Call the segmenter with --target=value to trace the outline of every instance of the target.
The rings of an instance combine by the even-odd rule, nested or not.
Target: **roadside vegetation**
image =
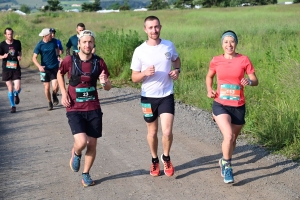
[[[115,86],[130,85],[136,87],[140,86],[130,82],[130,64],[132,54],[136,46],[147,38],[143,30],[143,19],[149,15],[155,15],[159,17],[163,27],[161,37],[173,41],[182,60],[182,72],[179,80],[175,82],[175,98],[187,104],[193,105],[211,112],[212,100],[206,97],[205,77],[212,57],[222,53],[220,37],[225,30],[234,30],[239,37],[238,52],[249,56],[255,67],[259,83],[259,87],[246,87],[247,107],[246,124],[243,131],[252,141],[265,147],[273,153],[283,154],[289,158],[296,160],[300,160],[300,116],[299,112],[300,106],[300,34],[299,13],[300,5],[274,5],[267,6],[228,8],[214,8],[194,10],[171,10],[140,12],[125,11],[118,13],[101,14],[93,13],[68,13],[62,12],[42,13],[25,16],[20,16],[16,14],[0,14],[1,20],[0,24],[3,29],[8,26],[15,30],[15,37],[21,40],[23,47],[23,55],[22,66],[34,67],[31,61],[33,48],[41,38],[37,34],[45,27],[52,27],[57,30],[56,35],[62,42],[64,47],[69,37],[74,34],[77,23],[81,22],[85,23],[87,29],[95,30],[97,38],[96,43],[97,54],[104,58],[110,70]]]

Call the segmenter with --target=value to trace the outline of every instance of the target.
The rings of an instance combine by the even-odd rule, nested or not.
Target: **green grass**
[[[37,14],[24,17],[15,15],[0,14],[2,27],[11,26],[15,29],[17,38],[22,41],[24,51],[23,65],[32,65],[31,59],[33,48],[41,38],[37,35],[43,27],[54,27],[57,31],[57,38],[61,39],[64,46],[71,35],[75,34],[75,29],[78,22],[85,22],[86,28],[97,32],[97,51],[106,61],[115,83],[121,85],[128,83],[132,85],[130,81],[130,62],[134,47],[147,37],[143,30],[143,19],[149,15],[155,15],[159,17],[163,27],[160,37],[173,41],[182,60],[182,72],[179,80],[175,82],[175,97],[185,103],[210,111],[212,100],[206,97],[205,77],[212,57],[222,53],[220,38],[222,32],[229,29],[234,30],[239,38],[238,52],[249,56],[255,67],[257,76],[259,80],[259,87],[246,87],[247,108],[246,123],[243,132],[254,138],[256,142],[264,146],[274,153],[279,153],[296,160],[300,159],[300,126],[299,122],[300,94],[300,42],[299,38],[300,34],[299,13],[300,5],[282,5],[229,8],[217,8],[193,10],[177,10],[138,12],[129,11],[117,13],[100,14],[94,13],[65,13]]]

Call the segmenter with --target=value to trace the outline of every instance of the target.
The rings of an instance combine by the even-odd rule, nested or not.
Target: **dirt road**
[[[99,90],[104,117],[103,137],[98,140],[97,155],[94,165],[90,173],[96,183],[94,187],[83,188],[81,184],[81,172],[75,173],[70,170],[69,163],[73,139],[67,121],[64,108],[60,105],[52,111],[46,111],[47,104],[43,92],[43,87],[39,80],[39,73],[35,70],[23,69],[22,92],[20,96],[21,101],[17,108],[17,113],[11,114],[7,94],[7,90],[3,82],[0,83],[0,151],[1,158],[0,163],[0,199],[125,199],[166,199],[170,200],[189,199],[206,199],[210,200],[225,199],[249,200],[266,199],[273,199],[287,200],[300,199],[300,171],[299,164],[284,159],[279,156],[270,155],[261,148],[246,143],[243,139],[239,139],[233,160],[233,167],[235,178],[235,183],[226,185],[220,175],[218,160],[221,156],[221,136],[215,124],[211,121],[208,113],[196,108],[179,103],[176,104],[176,112],[174,128],[174,141],[171,151],[171,156],[175,169],[175,175],[171,177],[161,176],[152,178],[149,174],[149,169],[151,157],[146,140],[146,127],[142,117],[141,108],[139,104],[139,90],[128,88],[113,88],[110,92]],[[160,141],[159,146],[159,152],[162,153]]]

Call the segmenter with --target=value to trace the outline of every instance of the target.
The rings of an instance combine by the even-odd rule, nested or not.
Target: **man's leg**
[[[43,83],[44,85],[44,91],[46,98],[48,101],[49,102],[51,102],[50,87],[50,82],[45,82]]]
[[[54,79],[50,82],[52,82],[52,93],[53,103],[54,105],[58,105],[59,101],[58,102],[57,94],[59,87],[58,88],[58,83],[57,79]]]
[[[13,81],[14,85],[14,93],[13,91],[14,95],[14,98],[15,104],[19,104],[20,100],[19,98],[19,94],[21,91],[21,80],[19,79],[17,79]]]
[[[95,138],[87,136],[87,142],[86,144],[87,148],[85,156],[85,160],[84,167],[82,175],[82,182],[83,186],[88,187],[86,186],[91,186],[95,185],[95,183],[92,179],[89,173],[90,170],[92,166],[96,156],[96,150],[97,142],[97,138]]]
[[[163,153],[165,156],[169,156],[169,154],[171,147],[173,139],[172,129],[173,127],[174,115],[169,113],[164,113],[160,115],[161,120],[162,134]]]
[[[152,157],[152,163],[150,167],[150,175],[155,177],[160,175],[160,171],[159,160],[157,153],[158,149],[158,139],[157,135],[158,127],[158,119],[156,119],[156,120],[150,123],[146,123],[147,125],[148,134],[147,135],[147,141],[150,148],[150,150]]]
[[[95,138],[87,136],[87,148],[85,156],[85,161],[84,166],[83,173],[89,173],[90,170],[92,166],[96,156],[96,150],[97,142],[97,138]]]
[[[13,84],[11,80],[7,81],[6,80],[6,84],[8,89],[8,97],[11,107],[11,113],[15,113],[16,111],[15,103],[14,101],[13,88]]]
[[[175,171],[169,155],[171,147],[173,140],[172,128],[173,126],[174,115],[170,113],[162,113],[160,116],[161,120],[162,132],[162,139],[163,149],[163,153],[161,156],[161,161],[163,162],[164,166],[164,171],[165,175],[169,176],[173,176]]]
[[[148,132],[147,137],[148,144],[150,148],[150,153],[151,151],[152,158],[157,158],[158,142],[157,132],[158,130],[158,119],[154,120],[156,121],[150,123],[146,123]]]
[[[44,92],[49,105],[48,104],[48,109],[47,109],[48,111],[53,110],[53,104],[51,99],[50,90],[50,82],[45,82],[43,83],[44,85]]]

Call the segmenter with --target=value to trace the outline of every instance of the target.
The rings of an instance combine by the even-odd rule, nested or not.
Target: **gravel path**
[[[0,153],[1,157],[0,166],[0,199],[119,199],[206,199],[211,200],[222,199],[243,199],[247,200],[268,199],[292,200],[300,198],[300,165],[280,156],[270,155],[263,149],[257,146],[248,144],[245,139],[239,139],[233,160],[233,168],[235,176],[235,183],[226,185],[220,175],[218,160],[221,156],[221,145],[222,137],[216,125],[210,120],[210,114],[200,109],[177,102],[174,126],[174,141],[171,151],[171,156],[175,169],[175,175],[171,177],[161,176],[152,178],[149,174],[149,169],[151,157],[146,138],[146,128],[139,103],[140,91],[132,88],[114,88],[110,91],[99,90],[104,117],[103,137],[98,140],[97,155],[94,165],[90,173],[96,183],[94,187],[83,188],[81,184],[81,174],[72,172],[69,166],[69,162],[73,139],[67,121],[64,108],[60,105],[55,107],[53,111],[46,111],[47,104],[43,92],[43,85],[38,81],[39,73],[35,70],[23,69],[22,92],[20,96],[21,101],[17,108],[17,113],[11,115],[7,95],[7,90],[4,83],[0,82]],[[160,141],[159,146],[159,152],[162,152]]]

